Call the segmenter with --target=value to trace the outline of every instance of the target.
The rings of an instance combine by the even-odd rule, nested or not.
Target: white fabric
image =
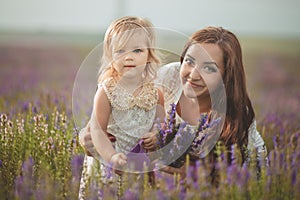
[[[126,154],[137,144],[139,140],[145,133],[149,132],[154,122],[156,113],[156,107],[158,100],[158,93],[153,84],[147,84],[136,97],[122,88],[117,84],[113,84],[113,88],[109,88],[110,86],[104,83],[102,86],[112,106],[112,109],[107,128],[107,132],[111,134],[116,137],[115,147],[116,151]],[[145,104],[148,105],[146,100],[150,98],[154,98],[149,108],[145,109]],[[136,100],[140,99],[144,100],[141,103],[138,101],[132,105],[129,105]],[[127,105],[123,110],[122,105]]]

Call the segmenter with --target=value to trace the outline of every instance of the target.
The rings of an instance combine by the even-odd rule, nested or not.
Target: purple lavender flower
[[[127,189],[124,193],[124,194],[122,198],[124,200],[136,200],[140,199],[140,198],[138,194],[133,192],[134,191],[128,190]]]
[[[72,158],[71,164],[72,172],[73,176],[77,179],[75,180],[79,180],[81,175],[82,167],[84,166],[82,166],[84,158],[84,155],[78,154],[79,155],[74,155]]]
[[[30,103],[26,102],[23,103],[23,107],[22,107],[24,112],[27,112],[29,109]]]
[[[176,105],[171,103],[171,110],[169,110],[168,115],[165,119],[163,127],[158,126],[159,131],[158,138],[158,143],[161,148],[166,146],[168,150],[168,157],[173,157],[175,156],[179,158],[170,164],[170,166],[175,167],[181,167],[184,163],[186,156],[191,149],[197,149],[202,146],[203,143],[209,134],[208,132],[204,133],[202,132],[216,124],[220,121],[219,117],[217,120],[212,120],[209,124],[208,120],[209,118],[208,114],[201,114],[199,121],[199,125],[197,127],[195,131],[191,127],[187,127],[187,122],[183,122],[179,124],[176,124]]]
[[[275,134],[273,137],[273,139],[274,147],[277,148],[278,146],[277,142],[277,138]]]
[[[297,170],[293,169],[292,174],[291,180],[291,184],[294,186],[297,182]]]
[[[230,156],[230,160],[231,164],[235,164],[236,163],[235,156],[235,146],[233,145],[231,145]]]
[[[182,184],[180,188],[179,199],[186,199],[186,194],[187,196],[186,192],[186,189]]]
[[[22,175],[18,176],[15,181],[16,189],[16,195],[23,198],[24,199],[28,199],[32,198],[33,194],[34,181],[33,176],[33,172],[34,162],[32,158],[30,156],[24,163],[23,161],[22,170]]]
[[[170,199],[164,194],[165,193],[160,190],[156,190],[156,199],[161,200],[165,200]]]

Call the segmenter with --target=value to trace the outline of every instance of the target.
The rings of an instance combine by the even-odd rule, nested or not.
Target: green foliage
[[[49,114],[35,113],[32,112],[33,109],[30,103],[27,113],[22,113],[15,116],[10,120],[6,114],[1,114],[0,119],[0,158],[1,162],[0,173],[0,196],[10,199],[16,198],[17,199],[22,199],[22,194],[20,188],[26,185],[33,191],[33,197],[37,197],[34,193],[38,193],[39,190],[50,193],[56,194],[55,199],[59,197],[63,198],[75,194],[71,192],[78,189],[70,188],[70,183],[73,177],[71,167],[71,161],[74,155],[82,153],[81,149],[78,145],[78,138],[72,122],[64,112],[60,112],[53,106],[53,112]],[[30,161],[32,164],[30,172],[26,171],[26,165],[30,165]],[[22,179],[23,185],[16,185],[16,181]],[[79,185],[76,183],[71,187]],[[52,184],[53,188],[49,188]]]
[[[174,176],[157,171],[155,185],[148,184],[149,176],[145,174],[141,183],[133,182],[129,175],[123,177],[127,180],[122,186],[123,195],[127,198],[158,199],[274,199],[295,199],[299,191],[300,181],[297,176],[300,172],[300,144],[299,131],[295,127],[297,118],[286,118],[283,121],[280,115],[269,115],[258,125],[262,135],[266,140],[269,149],[269,167],[264,167],[267,163],[263,163],[258,177],[255,159],[256,155],[252,155],[251,162],[247,165],[241,165],[241,156],[237,146],[232,146],[232,152],[235,157],[233,164],[229,165],[226,157],[228,150],[219,142],[215,149],[216,160],[215,164],[218,180],[217,184],[212,184],[211,174],[212,164],[207,158],[195,163],[194,167],[186,168],[187,176],[183,182],[178,174]],[[25,111],[9,116],[3,112],[0,117],[0,196],[4,199],[77,199],[79,184],[82,165],[83,152],[78,143],[78,132],[74,126],[73,121],[63,109],[58,110],[54,103],[49,106],[36,108],[30,103]],[[95,198],[99,192],[105,193],[105,199],[114,199],[116,194],[116,184],[104,185],[100,184],[89,187],[89,199]],[[79,156],[79,162],[71,161]],[[288,124],[285,120],[290,120]]]

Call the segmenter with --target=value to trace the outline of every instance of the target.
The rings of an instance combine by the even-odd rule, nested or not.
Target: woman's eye
[[[189,65],[193,65],[195,63],[189,58],[185,58],[184,61],[186,63]]]
[[[217,72],[217,68],[214,66],[205,66],[201,68],[207,73],[212,73]]]
[[[144,50],[140,49],[134,49],[133,52],[138,53],[142,52]]]

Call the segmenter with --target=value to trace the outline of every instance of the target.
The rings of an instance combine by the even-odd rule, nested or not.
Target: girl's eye
[[[202,68],[204,72],[208,73],[212,73],[217,72],[218,69],[214,66],[213,66],[205,65],[207,66],[203,66]]]
[[[133,52],[135,53],[139,53],[143,51],[142,49],[134,49]]]
[[[120,54],[124,53],[125,51],[121,49],[116,51],[115,52],[115,53]]]

